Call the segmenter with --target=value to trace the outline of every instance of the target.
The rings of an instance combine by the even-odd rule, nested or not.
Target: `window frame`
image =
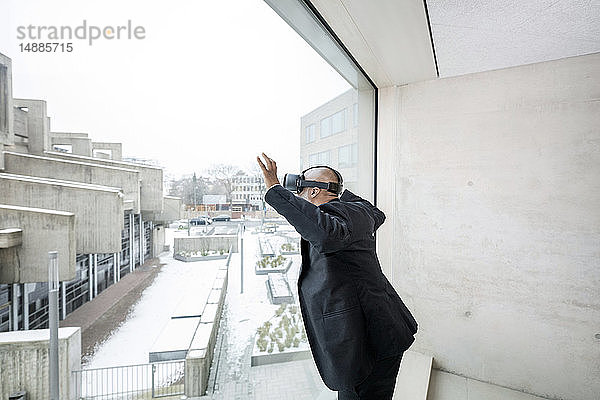
[[[360,65],[314,6],[309,0],[263,0],[293,29],[356,90],[372,90],[372,109],[366,112],[372,112],[372,141],[371,145],[372,151],[371,157],[372,165],[371,187],[373,204],[377,205],[377,178],[378,150],[377,146],[378,136],[378,87]]]

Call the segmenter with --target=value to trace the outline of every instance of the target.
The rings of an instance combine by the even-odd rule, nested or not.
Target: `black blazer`
[[[308,339],[315,363],[326,386],[332,390],[354,387],[369,374],[375,361],[387,357],[403,353],[414,341],[414,335],[417,331],[417,323],[382,271],[375,250],[374,232],[385,220],[384,213],[367,201],[345,189],[341,197],[317,206],[295,195],[280,185],[275,185],[266,192],[265,201],[286,218],[301,236],[301,249],[302,263],[298,283],[299,302]]]

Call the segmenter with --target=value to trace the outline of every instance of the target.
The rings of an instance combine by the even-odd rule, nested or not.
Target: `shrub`
[[[291,243],[285,243],[281,245],[281,249],[282,251],[291,252],[296,250],[295,245]]]
[[[281,316],[281,314],[285,311],[287,304],[288,303],[282,303],[279,308],[275,311],[276,316]]]
[[[257,339],[257,344],[259,348],[260,351],[262,352],[266,351],[268,342],[267,341],[266,339],[262,338],[258,340]]]

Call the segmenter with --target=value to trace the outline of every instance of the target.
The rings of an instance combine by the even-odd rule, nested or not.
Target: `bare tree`
[[[169,195],[181,197],[185,205],[193,205],[195,206],[202,203],[202,197],[204,194],[208,194],[210,182],[201,176],[197,177],[195,173],[191,175],[185,175],[179,178],[171,178],[170,184]]]
[[[240,168],[236,166],[228,164],[215,164],[207,170],[207,175],[211,178],[219,183],[225,190],[226,198],[230,205],[232,201],[233,183],[233,177],[239,173],[242,172]]]

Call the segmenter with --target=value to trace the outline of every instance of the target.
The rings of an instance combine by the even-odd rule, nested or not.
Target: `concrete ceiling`
[[[361,66],[378,87],[382,87],[436,78],[436,70],[423,0],[313,0],[311,2]]]
[[[427,0],[428,7],[440,76],[445,77],[532,63],[591,53],[600,52],[600,0]]]
[[[600,0],[427,0],[427,5],[440,78],[591,53],[600,52]],[[436,78],[436,67],[424,2],[419,0],[313,0],[311,2],[331,27],[360,65],[379,87],[398,85]]]

